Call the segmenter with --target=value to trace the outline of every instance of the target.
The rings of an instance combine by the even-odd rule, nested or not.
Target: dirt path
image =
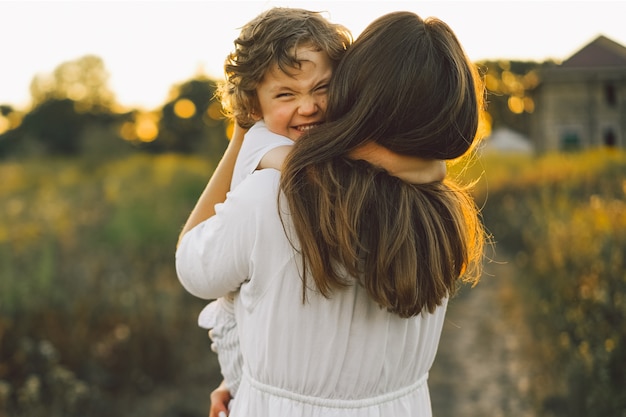
[[[487,265],[484,277],[477,287],[464,289],[450,301],[439,350],[429,381],[434,417],[535,417],[524,395],[530,381],[527,370],[520,359],[521,341],[527,336],[525,326],[510,318],[516,314],[511,311],[519,301],[511,289],[512,272],[510,264],[494,264]],[[186,372],[185,383],[159,388],[149,395],[129,405],[125,417],[142,417],[147,415],[166,417],[206,417],[209,403],[208,393],[219,381],[219,373],[214,355],[207,354],[202,364],[196,363],[191,372]]]
[[[534,417],[533,413],[525,397],[529,381],[526,369],[520,358],[521,342],[526,335],[525,326],[520,323],[513,323],[510,317],[514,316],[515,300],[511,289],[512,265],[490,263],[486,268],[484,277],[476,288],[465,288],[450,303],[438,354],[429,379],[434,417]]]

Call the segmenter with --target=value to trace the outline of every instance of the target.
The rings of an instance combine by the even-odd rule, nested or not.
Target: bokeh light
[[[185,98],[180,98],[182,99],[177,100],[174,106],[174,113],[180,118],[187,119],[193,117],[196,113],[196,107],[194,103],[190,100]]]
[[[0,114],[0,135],[8,130],[9,130],[10,124],[9,119],[6,117]]]
[[[137,115],[135,128],[136,132],[137,139],[143,142],[151,142],[155,140],[158,135],[159,131],[158,126],[158,117],[152,113],[141,113]]]

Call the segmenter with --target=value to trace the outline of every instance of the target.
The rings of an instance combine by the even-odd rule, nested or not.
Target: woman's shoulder
[[[247,176],[234,190],[229,193],[229,199],[235,200],[243,204],[258,204],[271,202],[275,205],[278,191],[280,187],[280,171],[270,168],[257,170]]]
[[[239,224],[254,228],[257,233],[261,230],[274,230],[278,227],[282,228],[281,216],[279,212],[279,204],[282,206],[281,211],[287,210],[284,200],[278,198],[280,187],[280,171],[268,168],[259,170],[247,176],[241,184],[229,194],[225,203],[223,209],[230,212],[231,221],[235,221]]]

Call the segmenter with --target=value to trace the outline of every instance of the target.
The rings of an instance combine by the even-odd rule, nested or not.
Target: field
[[[0,406],[0,417],[147,415],[178,416],[206,416],[207,394],[220,380],[206,334],[195,326],[196,318],[204,303],[185,293],[176,279],[173,260],[174,248],[180,228],[214,167],[199,157],[172,155],[151,156],[138,154],[105,163],[77,159],[54,159],[0,162]],[[475,195],[495,244],[486,251],[486,263],[508,266],[505,277],[489,295],[502,314],[499,318],[507,329],[527,329],[519,339],[518,359],[529,381],[517,393],[535,416],[626,416],[626,228],[626,154],[615,150],[536,157],[495,155],[478,158],[466,169],[451,167],[451,173],[468,180],[476,178]],[[459,300],[475,297],[494,277],[486,276],[477,287],[461,291]],[[462,383],[472,384],[471,377]]]

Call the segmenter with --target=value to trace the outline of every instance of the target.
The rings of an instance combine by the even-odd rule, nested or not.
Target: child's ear
[[[259,110],[259,108],[258,104],[251,110],[250,115],[250,116],[253,120],[258,121],[262,120],[263,119],[263,115],[261,110]]]

